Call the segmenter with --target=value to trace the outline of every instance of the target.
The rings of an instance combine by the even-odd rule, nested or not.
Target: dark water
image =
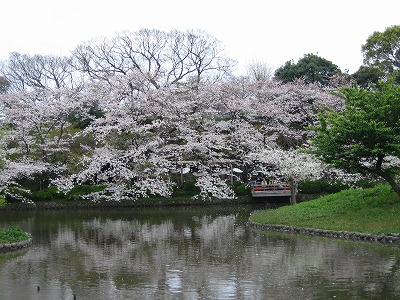
[[[32,247],[19,252],[0,256],[0,299],[73,299],[75,293],[76,299],[400,299],[400,249],[380,245],[257,231],[246,226],[249,213],[255,208],[248,206],[231,206],[227,207],[158,208],[146,209],[133,208],[107,211],[69,211],[0,213],[0,225],[20,224],[35,237]]]

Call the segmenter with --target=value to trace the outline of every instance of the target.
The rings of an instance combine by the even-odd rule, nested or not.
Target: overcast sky
[[[227,57],[234,59],[238,62],[236,74],[244,74],[246,65],[254,61],[265,63],[275,69],[289,60],[296,61],[308,53],[313,53],[329,60],[338,65],[342,71],[355,72],[362,63],[361,46],[374,31],[382,31],[393,25],[400,25],[400,0],[242,0],[204,0],[200,1],[182,0],[14,0],[1,3],[0,23],[2,32],[0,36],[0,60],[6,60],[11,52],[15,51],[24,54],[41,54],[68,55],[73,48],[83,42],[101,36],[112,37],[118,32],[127,31],[136,31],[142,28],[160,29],[166,31],[172,30],[203,29],[223,43]]]

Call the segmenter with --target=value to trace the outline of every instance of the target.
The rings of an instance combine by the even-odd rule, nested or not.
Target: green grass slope
[[[286,206],[271,210],[264,210],[253,212],[249,221],[260,223],[269,224],[277,224],[305,228],[309,228],[340,231],[346,231],[376,234],[400,233],[400,200],[388,185],[380,184],[373,188],[360,190],[347,190],[291,206]]]

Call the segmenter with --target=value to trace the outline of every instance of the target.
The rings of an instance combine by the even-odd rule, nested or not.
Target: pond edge
[[[33,239],[31,238],[28,239],[23,241],[12,243],[4,244],[0,244],[0,252],[6,253],[5,252],[13,251],[25,248],[31,245],[32,245]]]
[[[82,201],[70,201],[60,202],[56,201],[29,203],[17,203],[7,204],[3,206],[0,206],[0,211],[37,210],[57,210],[80,209],[107,209],[114,208],[137,207],[150,207],[173,206],[194,206],[228,204],[251,204],[258,203],[250,197],[241,197],[237,199],[209,199],[205,200],[181,199],[161,199],[163,200],[155,199],[143,199],[119,201],[106,201],[102,202]]]
[[[355,232],[343,231],[326,230],[322,229],[306,228],[297,227],[285,225],[273,224],[265,224],[249,221],[247,224],[256,229],[267,230],[287,233],[294,234],[298,234],[310,236],[316,236],[342,239],[352,241],[357,241],[376,242],[385,244],[394,245],[400,248],[400,234],[396,233],[382,234],[377,235],[375,234],[371,234]]]

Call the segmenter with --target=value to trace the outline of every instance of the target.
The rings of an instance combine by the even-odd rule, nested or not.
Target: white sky
[[[246,65],[254,61],[265,63],[275,69],[292,59],[296,62],[306,53],[313,53],[329,60],[338,65],[342,71],[355,72],[362,63],[361,46],[374,31],[383,31],[387,27],[400,24],[400,0],[394,0],[229,0],[97,0],[14,0],[1,3],[0,26],[0,60],[6,60],[11,52],[15,51],[24,54],[41,54],[68,55],[73,48],[83,42],[101,36],[112,37],[118,32],[127,31],[136,31],[142,28],[169,30],[203,29],[223,43],[227,57],[238,60],[237,74],[244,74]]]

